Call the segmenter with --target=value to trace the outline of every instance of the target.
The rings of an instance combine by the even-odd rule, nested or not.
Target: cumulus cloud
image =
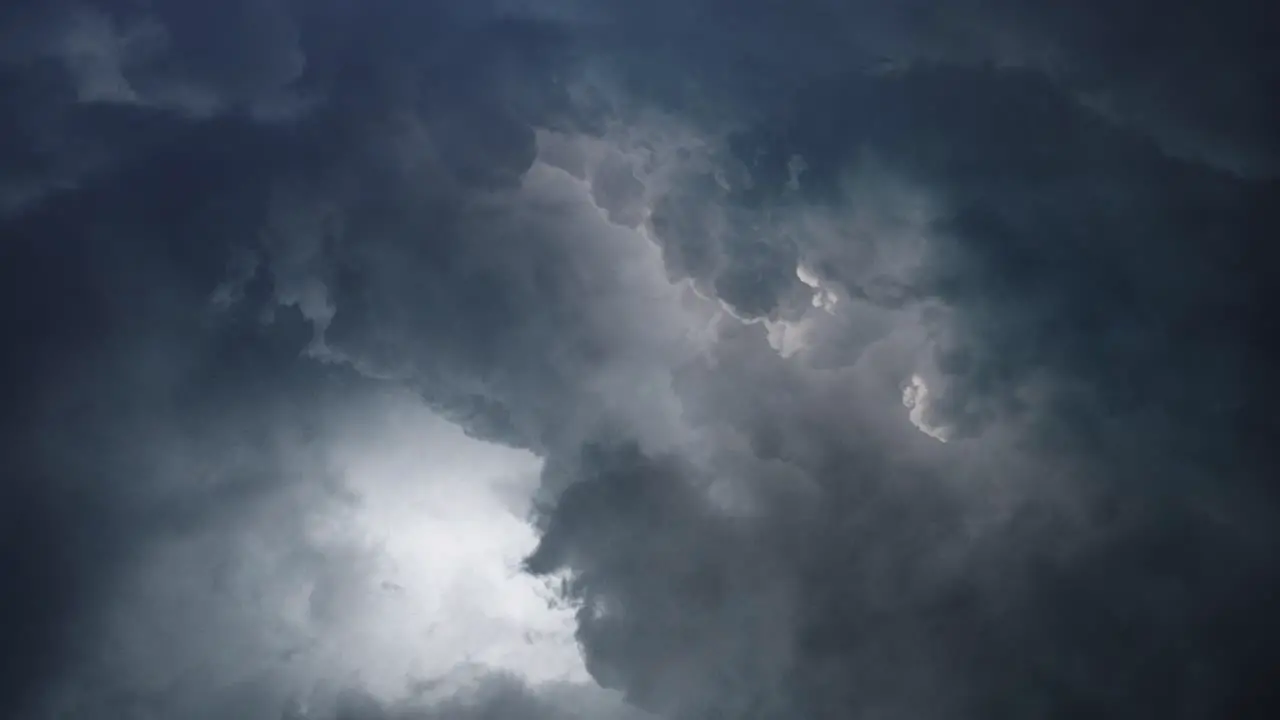
[[[363,2],[17,2],[0,13],[0,273],[5,403],[0,418],[0,565],[10,590],[0,597],[0,716],[19,718],[520,718],[1265,717],[1278,629],[1266,603],[1276,588],[1272,320],[1268,299],[1278,212],[1270,28],[1241,3],[1190,5],[822,2]]]

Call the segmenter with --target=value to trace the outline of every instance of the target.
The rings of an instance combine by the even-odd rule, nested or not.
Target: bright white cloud
[[[909,409],[909,418],[913,425],[922,432],[944,443],[948,441],[953,435],[953,428],[943,425],[934,425],[930,411],[932,400],[930,390],[924,379],[919,374],[913,374],[908,384],[904,387],[902,398],[903,405]]]

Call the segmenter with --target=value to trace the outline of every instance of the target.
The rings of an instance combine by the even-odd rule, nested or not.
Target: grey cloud
[[[849,535],[782,504],[764,512],[803,524],[817,544],[834,548],[824,572],[802,575],[804,561],[780,562],[779,584],[799,583],[799,613],[820,641],[798,644],[787,670],[731,673],[782,704],[752,712],[871,713],[954,716],[1179,712],[1189,716],[1262,710],[1251,684],[1271,652],[1220,622],[1255,585],[1271,587],[1264,515],[1275,499],[1264,469],[1275,462],[1259,433],[1266,424],[1265,322],[1256,313],[1267,304],[1260,268],[1271,265],[1264,242],[1274,224],[1273,185],[1168,156],[1164,147],[1079,103],[1074,88],[1032,71],[949,67],[945,64],[886,74],[847,73],[779,100],[756,127],[729,143],[752,182],[727,188],[711,169],[696,173],[658,200],[649,222],[676,277],[691,277],[748,316],[776,315],[787,308],[769,277],[791,278],[797,257],[819,256],[822,275],[854,299],[891,310],[927,301],[945,311],[920,329],[933,339],[941,416],[967,436],[1000,434],[996,426],[1018,427],[1017,452],[1032,464],[1023,469],[983,467],[971,457],[938,466],[927,456],[908,462],[859,432],[857,417],[833,418],[828,397],[771,404],[790,374],[766,363],[754,374],[742,346],[681,395],[712,423],[732,423],[752,433],[757,452],[777,452],[824,488],[831,513],[894,517],[898,524]],[[742,695],[718,692],[712,675],[744,653],[710,651],[722,637],[747,637],[783,622],[774,617],[715,629],[761,594],[740,590],[730,607],[708,606],[686,579],[686,564],[716,544],[701,537],[703,523],[674,511],[649,518],[635,500],[579,508],[575,494],[632,484],[632,470],[591,468],[554,512],[535,565],[578,569],[585,611],[581,636],[602,680],[625,687],[640,703],[695,718],[714,711],[743,716]],[[883,171],[924,197],[923,255],[890,286],[866,273],[857,235],[787,236],[783,217],[852,202],[868,189],[846,181],[860,167]],[[1038,465],[1069,475],[1071,503],[1082,504],[1086,529],[1049,492],[1017,512],[1018,521],[976,541],[964,531],[966,511],[945,506],[920,519],[942,490],[891,490],[910,476],[948,488],[945,477],[977,471],[1030,487]],[[857,606],[883,578],[859,586],[833,577],[879,562],[922,585],[895,586],[893,609]],[[946,549],[959,549],[966,578],[952,580],[929,564]],[[695,561],[745,579],[727,549],[721,559]],[[613,507],[630,509],[648,531],[624,531]],[[727,271],[751,276],[753,296],[734,292]],[[806,158],[797,198],[787,159]],[[753,529],[771,549],[786,544],[767,527]],[[777,255],[758,272],[756,243]],[[660,549],[670,538],[690,551],[684,558]],[[669,612],[648,593],[681,596]],[[698,396],[719,381],[726,389],[713,401]],[[708,710],[690,682],[722,703]],[[755,639],[754,651],[768,654],[775,646]],[[1141,588],[1166,588],[1157,602]],[[696,664],[668,677],[661,668]],[[1105,638],[1126,632],[1127,645]]]
[[[751,218],[730,234],[771,246],[780,259],[767,265],[785,277],[798,257],[810,258],[851,297],[891,308],[935,297],[971,325],[962,334],[999,354],[978,362],[966,347],[948,350],[940,365],[968,376],[988,398],[1019,383],[1013,373],[1046,368],[1077,375],[1123,368],[1148,368],[1108,383],[1106,403],[1121,403],[1154,382],[1177,383],[1166,371],[1169,343],[1199,327],[1211,336],[1208,317],[1236,319],[1216,328],[1230,336],[1182,349],[1214,354],[1191,365],[1225,364],[1207,388],[1161,385],[1161,395],[1237,408],[1245,389],[1234,382],[1249,346],[1236,323],[1247,317],[1262,281],[1237,264],[1246,256],[1263,265],[1268,251],[1257,242],[1276,221],[1266,199],[1270,184],[1244,181],[1164,157],[1146,142],[1079,107],[1041,78],[1027,73],[937,69],[913,71],[889,77],[848,76],[790,100],[775,126],[763,125],[735,140],[756,181],[733,196],[701,193],[711,180],[660,201],[652,220],[656,236],[666,244],[668,261],[681,264],[680,274],[711,279],[726,265],[750,276],[759,254],[699,239],[716,237],[725,224],[714,219],[725,205]],[[780,170],[785,157],[811,158],[797,198]],[[721,291],[720,296],[750,316],[779,311],[780,301],[745,300]],[[829,226],[798,225],[788,219],[829,213],[834,205],[849,218]],[[663,207],[686,201],[699,212],[679,225]],[[707,259],[699,263],[686,258],[681,238],[688,238]],[[1118,362],[1097,364],[1098,353],[1135,353]],[[885,249],[907,255],[905,265],[885,256]],[[904,193],[907,201],[900,212],[890,209]],[[752,286],[761,292],[773,283],[762,278]],[[890,182],[853,180],[887,175]],[[1193,278],[1181,268],[1198,267]],[[756,208],[736,210],[743,201]]]
[[[510,676],[491,675],[480,678],[453,698],[443,702],[408,701],[388,706],[358,692],[347,692],[340,695],[332,716],[333,720],[431,720],[440,719],[461,720],[482,719],[539,720],[557,718],[603,720],[644,720],[645,715],[620,703],[612,694],[598,689],[568,685],[552,685],[532,689]],[[295,720],[287,715],[281,720]]]
[[[626,328],[603,326],[604,315],[630,312],[588,258],[612,258],[611,247],[558,245],[557,225],[586,217],[597,231],[611,227],[563,183],[513,209],[509,194],[534,161],[529,99],[495,91],[493,83],[521,57],[498,26],[479,62],[450,68],[438,58],[380,56],[361,47],[329,48],[330,65],[309,62],[302,82],[356,101],[322,105],[284,125],[234,111],[211,117],[167,104],[74,98],[76,78],[47,63],[6,65],[21,90],[61,92],[57,102],[14,117],[27,130],[66,144],[68,133],[37,121],[45,110],[85,131],[89,147],[111,147],[105,161],[86,175],[68,145],[54,145],[30,159],[36,192],[5,217],[6,336],[18,352],[6,363],[7,383],[17,390],[6,409],[4,569],[22,588],[4,607],[5,679],[0,708],[6,716],[277,717],[292,688],[324,676],[306,639],[279,627],[269,607],[293,601],[281,589],[315,581],[308,615],[316,633],[336,635],[363,601],[352,600],[372,559],[313,544],[304,531],[307,518],[344,495],[321,450],[354,431],[342,425],[353,403],[373,392],[369,378],[396,377],[478,434],[537,448],[583,391],[567,381]],[[256,90],[236,78],[275,83],[255,72],[226,78],[228,103]],[[402,30],[385,19],[338,16],[395,38]],[[217,75],[222,52],[174,72]],[[515,354],[543,360],[518,375],[508,361]],[[279,552],[279,577],[253,570]],[[406,66],[426,62],[425,74],[401,85]],[[497,129],[512,139],[501,147],[479,142]],[[239,538],[271,549],[256,558]]]
[[[629,717],[610,695],[489,678],[475,692],[416,699],[387,696],[379,652],[364,650],[365,675],[332,679],[323,653],[388,632],[350,621],[415,588],[376,577],[387,550],[359,541],[316,544],[304,525],[332,505],[363,512],[324,454],[364,430],[395,427],[377,393],[407,391],[475,437],[536,452],[544,462],[529,572],[563,581],[588,671],[659,717],[1245,717],[1261,711],[1276,645],[1265,602],[1274,586],[1273,404],[1267,271],[1275,261],[1274,135],[1267,124],[1268,49],[1231,2],[1190,23],[1178,8],[830,3],[244,3],[26,4],[1,16],[0,93],[6,104],[2,226],[6,396],[0,561],[18,589],[0,602],[5,637],[0,713],[65,708],[70,716],[277,717],[292,698],[296,717]],[[920,424],[954,429],[945,446],[913,428],[901,389],[918,374],[931,390]],[[315,584],[302,606],[316,638],[293,632],[268,610],[291,603],[293,582]],[[308,709],[299,687],[326,684]]]
[[[694,115],[757,111],[761,105],[780,102],[776,93],[851,71],[890,75],[904,68],[935,65],[1031,69],[1050,78],[1079,103],[1105,111],[1111,117],[1155,139],[1168,153],[1247,175],[1275,176],[1276,148],[1272,130],[1276,109],[1266,90],[1275,83],[1274,60],[1268,57],[1276,36],[1267,10],[1245,0],[1208,6],[1146,2],[1016,3],[987,0],[941,4],[924,1],[885,3],[872,0],[794,4],[701,2],[671,3],[654,10],[619,2],[567,15],[604,45],[622,45],[622,52],[603,56],[636,93],[656,93]],[[552,15],[571,3],[522,4],[528,12]]]
[[[96,173],[106,172],[154,148],[183,127],[182,118],[245,113],[264,119],[287,118],[303,110],[310,99],[291,90],[305,68],[305,58],[298,44],[298,30],[282,5],[268,0],[246,0],[228,13],[217,13],[211,21],[198,17],[199,4],[169,1],[151,6],[114,2],[18,3],[0,17],[0,35],[7,39],[0,67],[8,105],[22,111],[6,114],[6,164],[9,168],[0,199],[6,212],[38,202],[48,194],[76,187]]]

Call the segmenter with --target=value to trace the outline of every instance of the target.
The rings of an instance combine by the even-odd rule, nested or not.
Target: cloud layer
[[[1275,33],[1257,4],[808,2],[428,1],[12,2],[0,15],[0,275],[5,395],[0,476],[0,715],[17,718],[524,719],[1266,717],[1277,653],[1273,409],[1276,401],[1268,277],[1277,260]]]

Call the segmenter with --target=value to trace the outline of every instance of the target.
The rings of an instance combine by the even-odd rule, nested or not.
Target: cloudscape
[[[19,720],[889,720],[1270,718],[1280,672],[1279,322],[1269,300],[1280,259],[1280,24],[1262,1],[992,0],[10,0],[0,13],[0,709]]]

